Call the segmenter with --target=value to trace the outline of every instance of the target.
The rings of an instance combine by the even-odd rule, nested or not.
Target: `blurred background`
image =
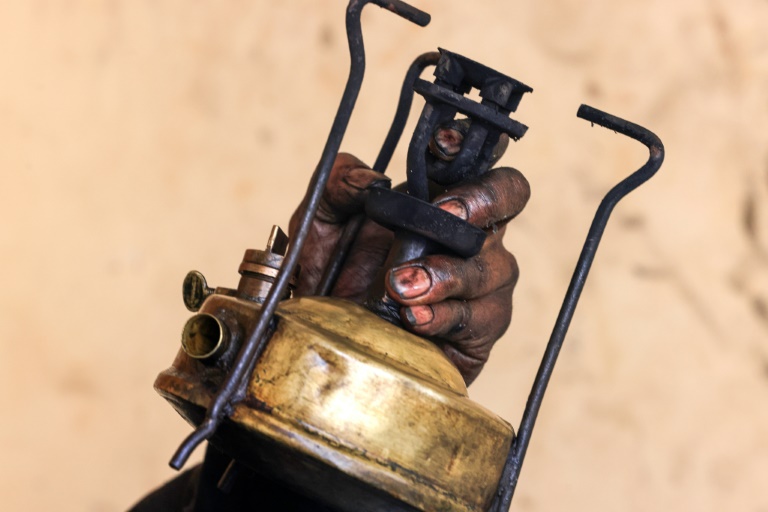
[[[663,139],[668,154],[660,174],[618,206],[607,232],[545,401],[512,508],[519,511],[603,510],[768,511],[768,126],[768,3],[759,0],[661,1],[562,0],[516,1],[412,0],[433,15],[433,24],[422,30],[372,6],[363,15],[369,70],[343,149],[372,163],[392,116],[403,73],[414,56],[441,46],[480,61],[534,87],[514,117],[531,128],[501,161],[526,173],[534,192],[527,208],[509,227],[506,241],[522,267],[512,324],[469,394],[516,426],[593,212],[605,191],[647,159],[644,146],[574,117],[582,102],[649,127]],[[285,227],[317,162],[346,79],[348,65],[343,0],[275,2],[260,0],[213,2],[170,0],[19,0],[0,3],[0,250],[3,292],[0,296],[0,506],[5,510],[109,511],[125,509],[143,494],[174,475],[166,463],[189,428],[151,388],[156,374],[171,363],[187,313],[181,301],[181,282],[188,269],[202,270],[213,285],[234,287],[243,250],[262,247],[274,222]],[[397,179],[404,177],[405,143],[388,170]]]

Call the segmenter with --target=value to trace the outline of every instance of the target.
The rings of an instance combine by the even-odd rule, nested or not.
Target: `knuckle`
[[[530,191],[530,187],[529,183],[521,171],[512,167],[499,167],[490,171],[493,181],[495,181],[507,190],[524,195],[529,195]]]
[[[492,283],[494,273],[490,267],[492,267],[485,257],[474,257],[466,263],[472,267],[472,278],[466,280],[464,291],[465,296],[472,297],[478,294],[484,293]]]
[[[500,338],[507,330],[511,324],[512,312],[511,302],[508,307],[504,307],[500,313],[498,327],[493,331],[492,335],[494,342]]]
[[[467,385],[474,381],[481,371],[488,358],[487,356],[479,358],[475,357],[452,345],[448,344],[443,346],[443,350],[454,365],[461,373]]]
[[[465,286],[467,281],[467,271],[464,265],[452,258],[445,256],[435,256],[424,259],[424,267],[431,276],[433,284],[433,288],[430,293],[435,298],[446,298],[449,296],[461,291]]]
[[[453,302],[452,311],[451,327],[448,332],[449,335],[455,336],[464,333],[469,325],[471,324],[472,316],[472,309],[468,302],[464,300]]]
[[[508,277],[506,281],[514,288],[518,281],[520,272],[518,263],[516,257],[511,253],[505,249],[503,250],[505,262],[504,267],[507,271]]]
[[[497,313],[493,316],[496,320],[493,325],[490,335],[494,342],[504,334],[510,326],[512,317],[512,289],[510,286],[509,290],[502,290],[501,295],[497,297],[496,304]]]
[[[499,204],[501,196],[501,190],[490,181],[486,180],[481,180],[472,197],[468,202],[472,204],[470,208],[470,219],[475,219],[475,223],[481,228],[485,229],[490,228],[497,222]]]
[[[491,171],[488,184],[496,190],[497,205],[499,209],[498,214],[498,218],[499,222],[506,222],[512,219],[522,211],[529,200],[531,192],[529,183],[522,173],[516,169],[509,167],[501,167]]]

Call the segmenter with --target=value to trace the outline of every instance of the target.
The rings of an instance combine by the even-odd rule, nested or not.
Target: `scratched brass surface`
[[[237,429],[252,432],[254,443],[275,443],[291,452],[323,463],[418,510],[475,511],[487,509],[514,432],[509,424],[468,399],[462,377],[436,346],[385,322],[357,305],[333,299],[303,298],[284,302],[278,310],[279,324],[250,381],[247,398],[235,407],[230,419]],[[191,422],[199,421],[199,413],[185,412],[185,402],[205,407],[220,372],[193,360],[181,352],[172,368],[160,374],[155,386]],[[227,305],[238,311],[254,306],[234,298],[218,296],[211,298],[201,311],[214,311]],[[270,464],[280,464],[281,458],[272,458]],[[323,497],[323,488],[313,492]]]

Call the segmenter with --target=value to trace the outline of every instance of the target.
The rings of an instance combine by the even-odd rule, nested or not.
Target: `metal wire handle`
[[[508,511],[516,486],[535,422],[547,387],[566,334],[595,256],[597,249],[613,208],[621,199],[653,176],[661,166],[664,158],[664,150],[662,142],[655,134],[640,126],[589,106],[582,104],[577,113],[578,117],[625,135],[642,143],[649,149],[649,159],[641,168],[612,188],[605,196],[598,208],[591,225],[538,371],[522,417],[517,435],[513,441],[500,482],[496,500],[491,508],[492,512],[501,512]]]

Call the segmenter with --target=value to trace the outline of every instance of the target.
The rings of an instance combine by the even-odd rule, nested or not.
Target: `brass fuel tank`
[[[497,486],[514,433],[510,424],[468,399],[463,377],[438,347],[385,321],[357,304],[333,298],[309,297],[284,300],[277,309],[273,334],[251,375],[243,399],[238,401],[211,441],[256,472],[262,472],[344,511],[403,510],[469,511],[487,510]],[[196,315],[185,325],[181,348],[172,366],[159,375],[154,386],[192,426],[200,423],[243,337],[259,314],[259,298],[247,298],[233,290],[219,289],[207,297]]]

